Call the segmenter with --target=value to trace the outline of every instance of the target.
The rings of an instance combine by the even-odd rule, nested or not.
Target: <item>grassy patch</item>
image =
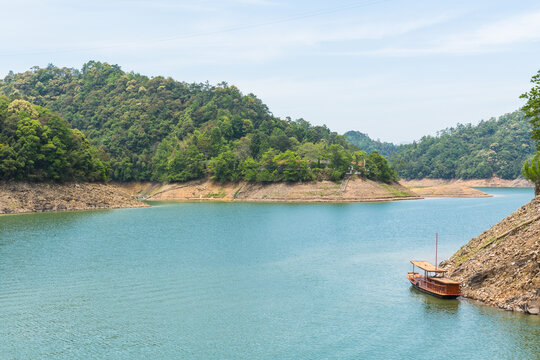
[[[410,197],[411,195],[411,194],[396,188],[391,185],[386,184],[382,184],[387,191],[394,197]]]
[[[224,189],[218,189],[220,190],[216,193],[212,193],[210,192],[203,196],[206,198],[222,198],[226,196],[227,195]]]
[[[476,248],[470,248],[470,246],[467,247],[471,250],[469,252],[461,255],[456,259],[456,265],[460,265],[461,264],[465,261],[472,257],[480,250],[490,245],[496,241],[500,240],[501,239],[491,238],[487,238],[481,245]]]

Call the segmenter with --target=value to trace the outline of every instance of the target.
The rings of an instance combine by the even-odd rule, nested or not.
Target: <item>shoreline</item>
[[[470,179],[466,180],[460,179],[435,179],[401,180],[401,184],[420,196],[425,197],[465,198],[488,197],[493,197],[478,188],[524,188],[533,187],[533,184],[524,179],[520,178],[512,180],[507,180],[494,177],[487,179]]]
[[[202,203],[206,202],[237,203],[278,203],[301,204],[340,204],[363,203],[375,203],[399,201],[417,200],[421,200],[424,198],[411,196],[411,197],[381,198],[374,198],[355,200],[323,200],[325,199],[317,200],[316,199],[310,200],[297,200],[275,199],[245,200],[233,200],[205,198],[168,199],[166,200],[144,199],[145,202],[168,203]]]
[[[418,195],[398,183],[384,184],[362,179],[353,178],[337,182],[325,181],[297,183],[273,183],[267,184],[240,182],[217,183],[209,180],[196,180],[184,183],[153,183],[147,182],[123,184],[125,191],[148,201],[213,201],[236,202],[249,202],[330,203],[374,202],[403,200],[408,199],[422,199]]]
[[[292,203],[316,203],[327,204],[385,202],[407,200],[417,200],[436,197],[461,198],[490,197],[493,196],[472,187],[523,187],[524,183],[523,179],[511,180],[490,179],[470,180],[442,180],[438,179],[404,180],[391,184],[384,184],[358,178],[349,178],[339,182],[324,181],[300,183],[274,183],[266,184],[241,182],[231,183],[217,183],[207,179],[195,180],[183,183],[140,182],[76,183],[63,183],[0,182],[0,215],[7,214],[45,212],[150,207],[145,201],[206,202]]]

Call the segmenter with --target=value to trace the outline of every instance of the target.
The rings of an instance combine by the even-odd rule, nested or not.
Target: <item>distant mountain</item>
[[[374,140],[370,138],[367,134],[357,131],[349,131],[344,134],[345,137],[350,143],[359,147],[363,150],[369,153],[373,151],[377,151],[378,152],[385,157],[388,157],[396,151],[400,147],[392,143],[386,142],[382,142],[379,140]]]
[[[500,117],[482,121],[476,126],[459,124],[454,128],[449,128],[441,131],[435,136],[424,136],[417,142],[399,146],[370,139],[367,135],[357,132],[350,131],[345,134],[347,140],[363,149],[375,149],[388,158],[393,167],[398,171],[399,176],[408,179],[432,178],[455,179],[489,178],[495,176],[505,179],[514,179],[521,176],[521,169],[525,160],[533,156],[535,152],[535,145],[531,137],[531,125],[520,110]]]

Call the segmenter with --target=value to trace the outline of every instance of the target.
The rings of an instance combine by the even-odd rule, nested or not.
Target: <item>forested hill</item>
[[[91,61],[85,64],[82,69],[60,68],[50,65],[45,68],[35,67],[24,73],[10,74],[0,81],[0,93],[12,100],[23,99],[59,113],[75,128],[81,130],[92,143],[109,156],[113,179],[124,181],[137,180],[183,181],[210,176],[219,181],[240,180],[267,182],[274,181],[298,181],[318,179],[341,179],[352,165],[360,175],[373,180],[390,182],[396,179],[395,171],[389,167],[387,161],[376,152],[368,154],[349,144],[343,136],[331,131],[325,126],[313,126],[304,120],[281,119],[273,116],[265,104],[253,94],[243,95],[238,88],[223,83],[213,86],[207,84],[190,84],[159,76],[151,78],[135,73],[126,73],[117,65]]]
[[[347,140],[352,144],[357,146],[363,150],[367,152],[376,151],[385,157],[388,157],[395,152],[396,152],[399,146],[392,143],[386,142],[382,142],[379,140],[374,140],[370,138],[367,134],[357,131],[347,131],[344,135]]]
[[[410,179],[431,178],[454,179],[489,178],[495,176],[505,179],[514,179],[520,176],[523,163],[535,153],[535,145],[531,137],[531,125],[520,110],[500,117],[480,122],[477,126],[459,124],[454,128],[450,128],[442,131],[436,136],[424,136],[420,141],[398,147],[396,151],[390,155],[389,160],[402,178]]]

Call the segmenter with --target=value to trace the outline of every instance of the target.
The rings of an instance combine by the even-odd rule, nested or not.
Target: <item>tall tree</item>
[[[535,196],[540,196],[540,69],[537,74],[532,77],[531,81],[534,85],[530,91],[521,95],[521,98],[527,99],[527,103],[522,108],[532,125],[532,135],[531,137],[537,141],[537,153],[531,161],[525,161],[522,171],[523,175],[529,180],[535,184]]]
[[[540,195],[540,152],[530,161],[526,161],[523,167],[522,172],[525,177],[534,184],[535,197]]]
[[[527,99],[527,103],[522,108],[531,123],[533,127],[532,132],[532,138],[537,141],[537,150],[540,150],[540,69],[537,74],[532,77],[531,81],[534,85],[529,92],[522,94],[521,97]]]

